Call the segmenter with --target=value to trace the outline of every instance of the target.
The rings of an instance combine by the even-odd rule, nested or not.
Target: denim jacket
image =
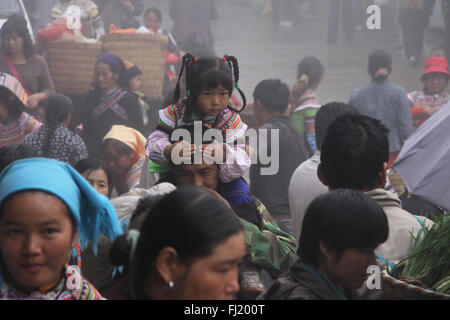
[[[387,81],[383,82],[378,82],[374,81],[363,88],[358,89],[352,93],[349,104],[355,107],[360,114],[372,117],[381,121],[389,130],[388,136],[389,142],[389,148],[390,152],[396,152],[400,150],[406,140],[412,132],[413,128],[412,114],[410,108],[410,104],[405,89],[399,86],[393,84]]]

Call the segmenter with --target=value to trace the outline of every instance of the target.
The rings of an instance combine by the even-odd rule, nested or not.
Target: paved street
[[[336,100],[347,102],[352,91],[370,81],[367,71],[368,54],[375,49],[385,49],[393,55],[393,72],[391,78],[393,82],[403,86],[409,91],[421,88],[420,76],[422,71],[422,64],[416,67],[410,67],[404,58],[401,50],[395,48],[398,42],[394,34],[394,29],[383,25],[381,30],[371,30],[365,29],[355,33],[355,42],[349,45],[345,43],[343,34],[340,29],[337,45],[329,45],[325,42],[327,29],[328,1],[324,0],[318,0],[319,14],[315,17],[302,16],[299,24],[292,27],[284,27],[272,24],[270,16],[263,16],[251,7],[252,0],[218,0],[219,20],[213,22],[213,33],[216,41],[215,46],[218,55],[228,54],[237,56],[240,65],[241,73],[241,85],[251,103],[252,90],[259,81],[266,78],[280,78],[291,86],[295,80],[297,65],[301,58],[307,55],[314,55],[323,61],[326,69],[325,77],[322,84],[317,92],[322,103]],[[155,5],[163,11],[163,27],[169,29],[173,25],[168,13],[168,0],[146,0],[146,6]],[[439,6],[435,7],[435,15],[432,20],[435,25],[439,25]]]

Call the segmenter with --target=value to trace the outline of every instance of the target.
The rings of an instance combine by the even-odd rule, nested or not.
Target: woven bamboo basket
[[[50,42],[47,52],[47,61],[52,79],[55,86],[56,91],[65,94],[84,94],[89,90],[92,84],[94,76],[96,62],[102,49],[101,43],[92,44],[71,42]]]
[[[161,99],[163,96],[163,92],[165,65],[165,53],[167,48],[168,40],[167,36],[159,34],[109,34],[101,37],[104,53],[113,54],[138,66],[143,72],[143,87],[141,91],[148,97]]]
[[[450,295],[434,291],[410,284],[404,281],[395,278],[391,276],[384,269],[381,274],[382,288],[386,300],[450,300]]]

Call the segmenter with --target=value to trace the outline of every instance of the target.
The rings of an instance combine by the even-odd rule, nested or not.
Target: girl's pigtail
[[[190,94],[189,89],[189,79],[188,75],[190,62],[194,60],[194,58],[191,54],[187,53],[186,53],[183,58],[182,60],[182,64],[177,83],[174,93],[173,104],[179,103],[178,102],[181,97],[181,79],[184,71],[186,74],[186,93],[189,97]]]
[[[242,109],[238,111],[233,108],[229,108],[238,113],[242,112],[245,109],[246,105],[246,98],[242,90],[240,89],[239,84],[239,66],[236,57],[232,56],[224,55],[224,59],[228,64],[232,70],[234,78],[235,84],[235,86],[241,96],[243,103]]]

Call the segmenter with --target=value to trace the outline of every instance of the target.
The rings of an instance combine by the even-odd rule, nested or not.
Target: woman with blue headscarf
[[[123,62],[119,57],[109,54],[105,54],[99,58],[96,64],[95,71],[94,88],[86,95],[83,107],[82,121],[83,127],[82,137],[86,144],[88,151],[90,157],[100,157],[100,146],[104,137],[109,131],[113,125],[122,125],[133,128],[141,132],[143,129],[143,123],[138,98],[127,90],[128,84],[126,68]]]
[[[34,158],[16,161],[4,169],[0,175],[0,299],[90,300],[103,299],[97,290],[82,276],[79,267],[69,264],[73,249],[79,244],[83,250],[90,243],[96,251],[98,235],[103,234],[111,240],[122,233],[116,213],[108,198],[100,194],[80,175],[70,165],[52,159]]]

